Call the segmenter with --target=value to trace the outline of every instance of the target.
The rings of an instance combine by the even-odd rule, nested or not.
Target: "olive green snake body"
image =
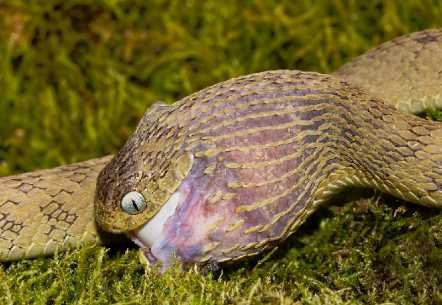
[[[413,33],[383,44],[345,65],[332,75],[294,71],[268,71],[231,80],[214,86],[179,101],[172,107],[157,105],[148,112],[122,151],[110,162],[111,156],[56,168],[0,178],[0,262],[51,254],[58,249],[65,249],[85,243],[103,243],[98,227],[114,233],[132,232],[152,218],[189,175],[196,181],[202,181],[210,194],[204,201],[224,207],[229,223],[202,221],[201,226],[217,226],[206,230],[211,237],[222,227],[226,242],[215,238],[204,239],[203,249],[193,259],[199,262],[210,260],[225,261],[255,254],[292,233],[317,207],[343,188],[354,186],[370,187],[421,205],[442,207],[442,125],[412,116],[428,107],[442,108],[442,30],[436,29]],[[120,208],[120,197],[132,189],[143,193],[153,207],[148,212],[133,216],[124,214]],[[228,109],[214,111],[223,103],[244,114],[239,117]],[[266,131],[275,136],[271,141],[256,138],[258,134],[265,138]],[[226,183],[213,185],[206,181],[218,181],[224,173]],[[194,172],[198,165],[206,176],[197,176]],[[106,169],[101,173],[97,189],[97,177],[107,163]],[[181,241],[175,236],[173,242],[180,246]],[[294,95],[292,104],[283,104]],[[249,111],[255,107],[263,107],[257,112]],[[264,93],[268,94],[258,99],[253,97]],[[301,197],[299,205],[290,205]],[[284,90],[291,94],[283,97]]]

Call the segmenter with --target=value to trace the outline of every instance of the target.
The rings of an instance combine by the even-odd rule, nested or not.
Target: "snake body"
[[[59,167],[52,169],[39,171],[0,178],[0,261],[7,261],[52,254],[57,248],[62,249],[76,246],[81,243],[101,241],[94,219],[93,203],[97,177],[99,172],[110,159],[108,156],[103,158]]]
[[[355,186],[369,187],[421,205],[442,207],[442,125],[411,115],[429,107],[442,107],[442,30],[428,30],[401,37],[375,48],[340,69],[333,75],[287,70],[263,72],[235,78],[202,90],[169,106],[158,104],[146,113],[132,136],[117,155],[53,169],[0,178],[0,260],[4,261],[53,253],[54,249],[70,247],[85,242],[101,242],[97,225],[106,231],[127,234],[143,248],[148,258],[162,261],[166,266],[173,256],[186,263],[223,262],[256,254],[288,236],[319,206],[343,188]],[[148,208],[135,215],[125,213],[121,207],[122,196],[133,191],[143,194]],[[173,208],[153,241],[143,235],[145,226],[153,221],[167,205]]]

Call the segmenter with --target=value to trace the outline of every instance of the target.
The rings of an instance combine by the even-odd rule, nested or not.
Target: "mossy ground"
[[[0,176],[82,160],[115,152],[129,135],[147,107],[156,100],[171,102],[208,85],[239,75],[263,70],[284,68],[329,72],[370,47],[404,33],[442,25],[442,2],[429,0],[391,1],[213,1],[112,1],[62,0],[32,1],[19,0],[0,3]],[[276,251],[260,258],[225,268],[220,274],[203,276],[194,272],[183,273],[175,269],[162,276],[144,270],[139,263],[135,249],[107,249],[100,247],[86,247],[52,257],[0,265],[0,304],[378,304],[442,304],[442,216],[438,210],[417,207],[372,193],[366,198],[324,208],[316,213],[302,228]]]

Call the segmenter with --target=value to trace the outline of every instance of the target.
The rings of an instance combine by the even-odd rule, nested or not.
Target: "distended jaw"
[[[150,264],[159,265],[161,271],[165,271],[174,261],[180,262],[184,268],[195,266],[203,266],[209,263],[228,261],[236,257],[243,257],[247,252],[237,248],[257,241],[254,234],[241,234],[244,230],[244,220],[234,211],[235,203],[228,198],[222,200],[215,204],[209,200],[223,188],[206,175],[200,175],[198,171],[197,174],[191,174],[183,180],[178,188],[154,216],[144,225],[127,233],[134,243],[139,246]]]
[[[183,201],[185,196],[181,192],[177,191],[172,195],[169,199],[161,208],[158,212],[151,220],[141,227],[128,233],[129,238],[138,246],[142,249],[145,255],[149,262],[153,264],[157,262],[158,258],[152,253],[151,249],[156,242],[162,239],[163,231],[164,226],[169,218],[174,214],[179,203]]]

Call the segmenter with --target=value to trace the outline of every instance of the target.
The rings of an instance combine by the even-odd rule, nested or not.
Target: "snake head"
[[[191,167],[192,161],[191,156],[181,150],[182,144],[181,124],[174,119],[173,107],[160,103],[156,103],[146,112],[135,131],[122,148],[103,169],[98,176],[95,200],[95,218],[98,224],[103,230],[113,233],[124,233],[136,229],[152,219],[177,188],[181,181],[187,174]]]
[[[163,106],[148,112],[133,135],[115,157],[104,169],[98,179],[96,202],[96,218],[99,225],[107,231],[127,234],[144,252],[151,262],[160,262],[164,270],[174,259],[186,265],[218,263],[238,259],[259,253],[290,234],[305,219],[308,211],[306,204],[319,178],[314,175],[322,171],[308,165],[315,161],[328,160],[321,156],[322,150],[315,151],[316,130],[306,137],[296,137],[297,134],[305,134],[308,128],[317,128],[316,124],[309,124],[313,116],[323,114],[320,110],[306,113],[293,111],[291,107],[308,103],[305,95],[311,94],[311,90],[305,90],[305,82],[324,82],[324,78],[316,74],[304,74],[294,71],[279,71],[263,74],[255,74],[231,80],[200,91],[170,106]],[[300,145],[308,145],[311,149],[299,150]]]

